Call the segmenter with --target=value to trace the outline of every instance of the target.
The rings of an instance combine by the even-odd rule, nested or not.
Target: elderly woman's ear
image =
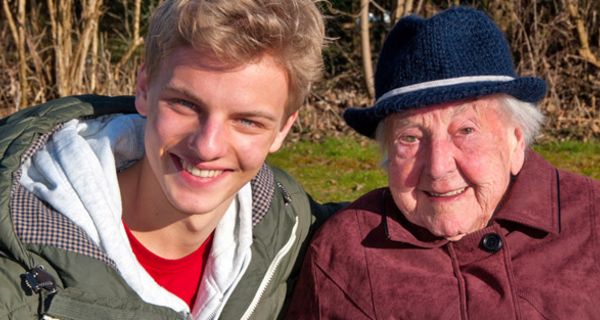
[[[526,145],[525,138],[523,132],[520,127],[517,126],[512,129],[514,133],[511,133],[509,138],[512,145],[512,149],[513,154],[511,160],[511,174],[514,176],[518,174],[523,166],[525,158],[525,153]]]

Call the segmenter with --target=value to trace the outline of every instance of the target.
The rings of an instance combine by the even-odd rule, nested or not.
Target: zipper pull
[[[292,200],[291,197],[284,186],[278,181],[276,181],[276,185],[281,189],[283,195],[284,201],[284,205],[287,206],[291,203]]]
[[[46,271],[42,265],[39,265],[25,273],[21,275],[22,283],[24,284],[23,287],[29,290],[28,294],[37,293],[44,289],[50,293],[56,292],[56,283],[52,275]]]

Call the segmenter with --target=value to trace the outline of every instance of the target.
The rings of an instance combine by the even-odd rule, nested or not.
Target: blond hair
[[[324,38],[324,25],[322,15],[312,0],[165,0],[153,13],[146,38],[145,64],[150,82],[155,77],[161,62],[177,47],[191,47],[197,50],[211,52],[221,61],[238,65],[245,64],[261,57],[265,54],[271,54],[286,71],[289,81],[289,95],[286,107],[286,116],[300,109],[308,93],[311,85],[321,77],[323,63],[321,54]]]

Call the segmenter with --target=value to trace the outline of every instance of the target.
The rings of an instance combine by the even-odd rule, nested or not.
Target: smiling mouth
[[[194,166],[190,163],[186,162],[185,160],[181,159],[181,164],[184,170],[193,176],[203,178],[212,178],[221,175],[223,172],[223,170],[205,170],[199,169]]]
[[[450,197],[458,195],[464,193],[467,188],[468,187],[464,187],[462,188],[444,193],[437,193],[429,191],[426,191],[426,192],[429,196],[436,197]]]

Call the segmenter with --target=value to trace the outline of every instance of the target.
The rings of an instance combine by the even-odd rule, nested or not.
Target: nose
[[[204,119],[199,122],[199,126],[190,137],[189,142],[189,146],[194,150],[200,161],[209,161],[217,159],[224,156],[227,146],[226,130],[222,122],[217,119]]]
[[[432,139],[429,148],[429,163],[426,165],[429,176],[434,180],[439,180],[445,178],[456,170],[456,162],[454,156],[454,147],[451,141],[442,138],[440,139]]]

